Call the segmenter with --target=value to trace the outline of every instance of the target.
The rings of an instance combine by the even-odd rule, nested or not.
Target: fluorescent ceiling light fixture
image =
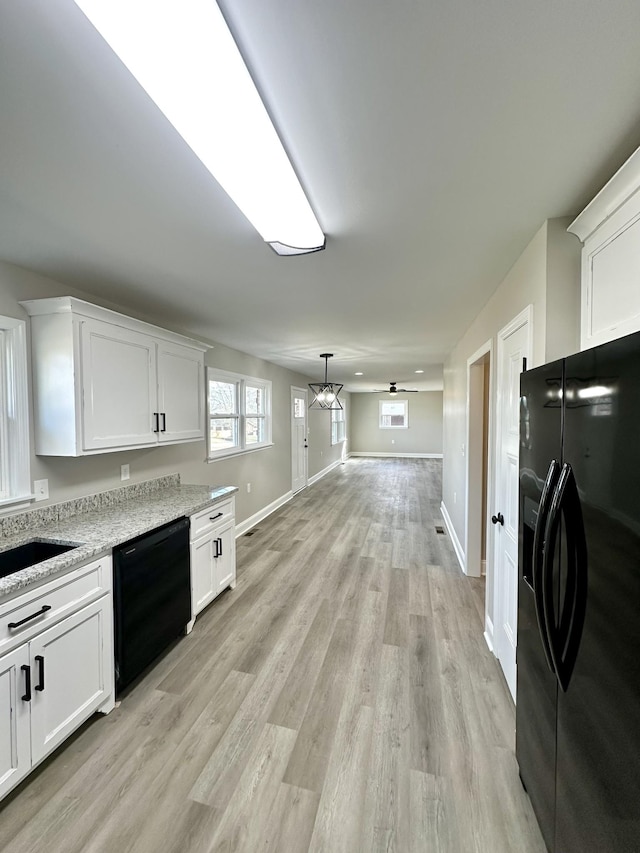
[[[353,375],[358,376],[362,376],[363,374],[363,372],[357,372]]]
[[[420,369],[413,371],[417,374],[421,374],[424,373],[424,370]]]
[[[100,33],[226,192],[265,240],[279,255],[303,254],[324,249],[325,238],[219,8],[213,0],[75,0],[77,5]]]

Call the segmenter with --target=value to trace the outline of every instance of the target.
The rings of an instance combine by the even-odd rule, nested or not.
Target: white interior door
[[[519,383],[525,357],[530,362],[532,310],[530,306],[498,333],[497,360],[498,375],[497,390],[496,476],[492,516],[494,535],[494,649],[505,675],[512,697],[516,699],[516,661],[518,570],[518,495],[519,473]]]
[[[307,427],[307,393],[306,389],[291,387],[291,441],[292,463],[292,489],[294,493],[306,487],[307,483],[307,460],[308,456]]]

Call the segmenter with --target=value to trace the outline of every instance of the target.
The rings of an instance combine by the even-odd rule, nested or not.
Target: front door
[[[518,514],[520,375],[523,368],[523,359],[531,360],[531,305],[498,333],[497,359],[498,377],[497,417],[495,498],[492,513],[494,536],[494,649],[502,668],[512,696],[516,699],[516,652],[517,630],[518,564]]]
[[[307,390],[295,387],[291,387],[291,441],[292,463],[292,492],[295,493],[306,487],[307,481]]]

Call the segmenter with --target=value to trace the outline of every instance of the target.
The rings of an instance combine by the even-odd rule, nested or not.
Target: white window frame
[[[346,416],[344,408],[340,409],[331,409],[331,445],[335,445],[344,442],[346,439]]]
[[[400,400],[383,400],[379,401],[379,429],[390,429],[394,430],[401,429],[408,429],[409,424],[408,419],[408,399]],[[384,407],[388,405],[397,405],[402,404],[404,409],[403,416],[403,424],[399,425],[383,424],[383,417],[388,416],[384,414]]]
[[[206,394],[207,426],[207,439],[208,461],[214,461],[218,459],[256,451],[272,445],[272,381],[208,367],[207,371]],[[210,426],[212,417],[237,418],[237,427],[238,443],[232,447],[215,450],[211,449],[211,430]],[[218,381],[235,385],[235,398],[236,410],[232,413],[211,412],[209,403],[210,399],[209,386],[209,381]],[[264,414],[246,413],[246,390],[247,386],[261,388],[264,394],[265,408]],[[264,437],[262,442],[246,444],[246,420],[257,418],[264,418]]]
[[[16,510],[16,504],[25,503],[33,498],[30,483],[30,462],[26,323],[15,318],[0,316],[0,513],[6,509]]]

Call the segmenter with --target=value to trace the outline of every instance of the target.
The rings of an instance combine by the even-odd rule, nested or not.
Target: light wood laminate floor
[[[545,853],[528,799],[520,786],[514,754],[514,708],[497,663],[483,640],[483,584],[460,574],[448,536],[440,534],[441,464],[439,460],[358,458],[348,461],[262,522],[254,533],[238,540],[238,588],[224,594],[198,618],[193,633],[179,641],[123,698],[121,705],[108,717],[95,717],[6,800],[0,810],[0,849],[7,853],[115,853],[199,853],[237,851],[283,853],[373,853]]]

